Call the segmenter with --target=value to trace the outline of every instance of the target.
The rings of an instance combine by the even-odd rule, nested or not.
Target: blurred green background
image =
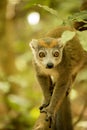
[[[31,130],[35,122],[39,115],[39,111],[38,108],[41,104],[43,99],[41,90],[36,80],[35,75],[34,69],[32,63],[32,55],[31,51],[29,47],[29,43],[32,39],[33,38],[39,38],[44,35],[49,31],[66,21],[67,18],[73,14],[74,14],[79,11],[80,5],[81,7],[82,0],[27,0],[0,0],[0,130]],[[77,121],[78,119],[78,123],[74,126],[75,130],[87,130],[87,75],[87,69],[83,69],[85,70],[81,71],[77,78],[70,95],[72,105],[71,108],[72,108],[73,122]],[[82,31],[84,32],[78,32],[79,36],[80,36],[80,40],[85,50],[86,49],[87,51],[87,31]],[[55,10],[51,10],[51,8],[53,9]],[[56,13],[57,11],[57,15],[56,17]]]

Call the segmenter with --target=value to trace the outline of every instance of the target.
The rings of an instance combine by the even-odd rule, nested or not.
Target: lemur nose
[[[49,69],[53,68],[54,64],[53,66],[53,63],[49,62],[49,64],[48,62],[46,68],[50,68]]]

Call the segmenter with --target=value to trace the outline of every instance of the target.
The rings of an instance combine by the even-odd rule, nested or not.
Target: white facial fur
[[[38,55],[37,60],[38,65],[39,65],[46,68],[46,67],[48,63],[52,63],[54,66],[55,67],[56,66],[61,62],[62,58],[62,50],[63,49],[59,50],[55,48],[48,48],[50,49],[45,48],[44,50],[46,54],[47,55],[43,58],[40,58]],[[59,56],[58,57],[54,57],[53,55],[53,51],[58,51],[59,52]]]
[[[63,46],[61,47],[59,43],[59,47],[57,46],[52,48],[40,47],[42,48],[37,47],[40,46],[38,44],[38,40],[33,39],[30,43],[30,47],[31,47],[35,62],[40,66],[46,68],[46,67],[48,63],[52,63],[54,67],[56,66],[61,62],[62,58],[62,54]],[[54,57],[53,54],[54,53],[56,52],[54,51],[58,51],[59,52],[59,56],[58,57]],[[45,57],[41,58],[40,56],[39,58],[39,52],[43,52],[45,55]],[[60,41],[60,37],[58,40],[58,44]]]

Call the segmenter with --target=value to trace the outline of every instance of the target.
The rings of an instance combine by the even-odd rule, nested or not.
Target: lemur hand
[[[48,107],[45,108],[44,108],[39,112],[44,113],[46,113],[46,119],[45,120],[50,122],[49,127],[50,129],[54,120],[54,118],[53,114]]]

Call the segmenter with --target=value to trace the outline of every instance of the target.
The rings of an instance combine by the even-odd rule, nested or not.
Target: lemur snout
[[[45,67],[50,69],[54,67],[54,64],[50,62],[46,64],[48,65]]]

